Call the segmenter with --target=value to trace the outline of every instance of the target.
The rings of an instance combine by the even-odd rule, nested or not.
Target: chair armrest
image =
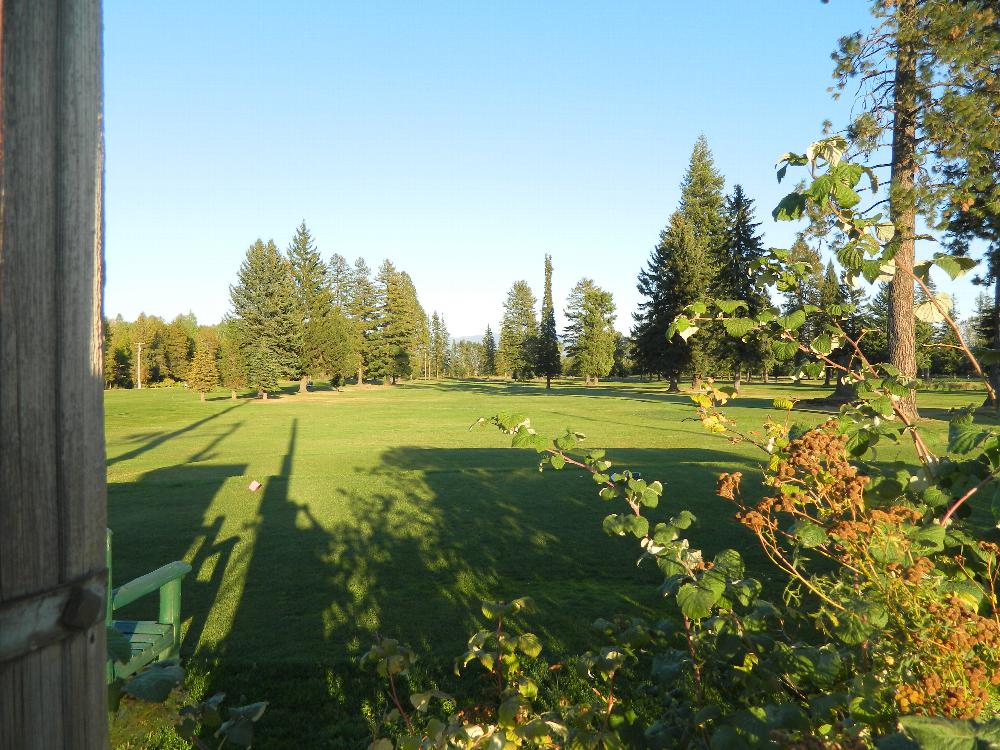
[[[190,564],[180,561],[176,561],[166,564],[158,569],[133,580],[113,590],[111,595],[112,603],[112,610],[116,610],[129,604],[142,597],[157,591],[166,584],[182,578],[192,570]]]

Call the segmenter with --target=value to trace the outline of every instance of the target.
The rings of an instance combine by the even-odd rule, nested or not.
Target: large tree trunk
[[[668,393],[675,393],[680,391],[679,384],[679,378],[675,375],[671,375],[669,378]]]
[[[237,391],[235,390],[231,390],[231,399],[233,400],[237,400]]]
[[[364,373],[362,365],[357,368],[357,385],[362,385],[364,381],[363,377]]]
[[[736,367],[734,374],[734,387],[736,394],[740,393],[741,385],[741,367]]]
[[[200,400],[200,401],[204,402],[206,400],[206,396],[205,392],[199,392]]]
[[[888,328],[889,361],[905,376],[911,378],[916,376],[914,313],[914,283],[911,275],[914,261],[916,225],[916,211],[913,199],[914,182],[917,169],[916,155],[917,65],[917,52],[913,42],[905,40],[898,44],[895,67],[895,90],[890,198],[890,218],[895,226],[894,246],[896,271],[891,282]],[[916,0],[900,0],[895,14],[901,18],[913,16]],[[912,391],[901,405],[906,415],[914,419],[917,415],[915,395]]]
[[[700,374],[696,373],[693,377],[692,382],[692,389],[696,391],[700,390],[702,381]]]
[[[0,0],[0,536],[0,749],[5,750],[93,749],[107,747],[105,604],[106,473],[103,427],[101,301],[103,254],[103,176],[101,8],[99,0]]]
[[[769,383],[769,372],[767,368],[762,369],[762,382],[765,383]]]
[[[308,393],[309,375],[304,375],[300,378],[299,389],[299,393],[302,394]]]
[[[551,389],[551,375],[547,375],[546,378],[546,387],[547,389]]]

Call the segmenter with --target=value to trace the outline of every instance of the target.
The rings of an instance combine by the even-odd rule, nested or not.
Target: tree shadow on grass
[[[107,459],[106,463],[109,467],[120,462],[129,460],[145,453],[174,438],[197,429],[202,426],[243,405],[246,402],[237,402],[231,406],[208,415],[179,429],[168,432],[151,432],[141,436],[145,441],[142,445],[124,453]]]
[[[480,626],[479,600],[532,596],[537,610],[518,621],[541,636],[550,658],[594,645],[587,625],[597,617],[623,613],[656,617],[665,610],[657,592],[662,576],[653,566],[635,567],[640,550],[635,538],[609,538],[600,527],[605,514],[621,510],[600,500],[591,477],[572,470],[537,472],[534,452],[508,449],[393,447],[382,452],[377,469],[338,476],[333,490],[326,481],[311,484],[295,474],[299,424],[293,419],[280,467],[258,494],[247,494],[247,510],[238,517],[209,516],[213,500],[230,478],[244,474],[246,466],[189,464],[158,469],[113,492],[113,519],[135,537],[121,550],[122,565],[136,575],[171,559],[186,558],[195,568],[184,584],[182,607],[187,625],[182,653],[190,664],[211,663],[206,689],[227,691],[233,699],[268,699],[272,704],[261,729],[261,747],[354,747],[365,738],[364,702],[377,699],[376,679],[360,673],[354,661],[377,637],[396,637],[417,647],[429,672],[445,676],[468,636]],[[729,546],[742,550],[753,568],[764,573],[753,537],[732,520],[732,507],[713,495],[717,473],[737,469],[753,475],[753,463],[728,452],[702,449],[609,449],[609,459],[666,484],[663,503],[647,514],[654,523],[687,508],[700,516],[689,537],[709,555]],[[135,531],[155,528],[145,539]]]

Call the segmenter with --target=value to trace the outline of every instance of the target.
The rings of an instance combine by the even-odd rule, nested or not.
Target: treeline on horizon
[[[683,377],[696,384],[705,377],[741,380],[799,374],[801,364],[793,347],[757,334],[736,338],[722,328],[688,339],[666,340],[667,327],[687,306],[708,296],[747,302],[749,316],[776,304],[753,271],[765,248],[753,201],[737,183],[728,196],[704,136],[695,145],[681,187],[681,198],[637,280],[642,299],[629,337],[614,329],[615,305],[611,294],[586,277],[576,284],[566,302],[567,327],[560,336],[555,324],[551,256],[544,257],[543,295],[540,306],[527,281],[516,281],[507,294],[498,339],[488,325],[480,342],[451,339],[443,314],[426,314],[410,276],[386,259],[374,274],[362,257],[352,265],[337,252],[325,262],[303,220],[283,255],[272,240],[251,244],[230,292],[231,311],[219,325],[199,325],[193,314],[179,315],[171,322],[143,314],[130,323],[120,317],[105,321],[105,386],[134,388],[140,368],[143,386],[185,384],[203,394],[221,385],[233,393],[248,388],[263,396],[277,389],[279,380],[299,380],[303,392],[311,379],[328,378],[336,388],[348,381],[395,383],[401,379],[498,376],[523,380],[564,375],[582,377],[588,385],[606,376],[664,378],[674,391]],[[879,283],[871,295],[842,283],[832,260],[822,265],[824,233],[818,222],[811,222],[792,244],[790,260],[812,270],[805,284],[776,302],[784,314],[811,304],[828,311],[853,308],[847,325],[870,361],[886,361],[890,287]],[[966,376],[970,367],[957,347],[957,337],[947,325],[917,321],[918,370],[924,375]],[[981,294],[974,314],[965,325],[969,341],[989,341],[992,308]],[[819,319],[797,329],[801,341],[810,342],[824,325]],[[135,366],[141,343],[141,368]]]

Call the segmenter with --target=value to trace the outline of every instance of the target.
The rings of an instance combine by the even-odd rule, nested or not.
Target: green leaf
[[[829,355],[833,350],[838,342],[828,333],[822,333],[814,338],[810,344],[810,348],[819,355],[824,356]]]
[[[942,254],[935,254],[933,261],[936,265],[947,273],[952,280],[956,279],[964,275],[974,268],[978,262],[971,257]]]
[[[804,548],[813,548],[825,544],[828,540],[827,532],[823,527],[811,521],[803,519],[798,521],[793,525],[791,532],[794,536]]]
[[[526,633],[519,636],[517,640],[518,648],[528,657],[533,658],[538,657],[542,650],[542,645],[537,636],[531,633]]]
[[[125,664],[130,661],[132,656],[130,641],[116,629],[111,625],[107,625],[106,629],[107,649],[109,658],[118,663]]]
[[[627,515],[624,525],[625,529],[636,537],[640,539],[647,535],[649,528],[649,522],[644,516]]]
[[[745,567],[741,555],[736,551],[731,549],[727,549],[717,553],[713,560],[714,568],[733,580],[737,580],[742,579],[745,573]]]
[[[804,311],[800,309],[786,315],[781,316],[776,319],[777,324],[785,330],[790,332],[796,330],[806,322],[806,315]]]
[[[727,318],[723,320],[723,325],[728,335],[734,338],[742,338],[757,328],[755,321],[749,318]]]
[[[895,234],[895,226],[891,223],[880,223],[875,228],[875,235],[878,240],[883,243],[887,243],[891,241]]]
[[[550,458],[549,461],[553,468],[557,470],[561,470],[565,465],[566,461],[563,455],[559,453],[553,453]]]
[[[794,400],[779,397],[772,400],[772,407],[775,409],[789,411],[794,408]]]
[[[918,320],[928,323],[936,323],[944,321],[946,314],[950,313],[952,306],[952,299],[950,295],[944,292],[939,292],[934,294],[933,300],[929,299],[919,304],[914,307],[914,314]]]
[[[669,525],[679,529],[687,529],[696,521],[696,517],[692,513],[687,510],[682,510],[678,515],[670,519]]]
[[[970,722],[934,716],[900,716],[899,722],[905,734],[914,740],[922,750],[975,750],[978,744],[974,728]]]
[[[719,572],[708,570],[694,583],[684,584],[678,591],[676,596],[678,604],[683,614],[690,619],[699,620],[709,616],[713,608],[721,598],[725,590],[725,577]]]
[[[970,452],[991,434],[989,431],[983,430],[972,422],[971,414],[965,414],[950,421],[948,435],[948,451],[959,454],[965,454]]]
[[[796,191],[785,196],[771,214],[775,220],[782,221],[798,220],[804,215],[806,207],[806,199],[804,195]]]
[[[124,692],[133,697],[148,702],[161,703],[165,701],[175,687],[179,686],[183,679],[184,672],[178,665],[167,662],[159,662],[151,665],[126,682]]]
[[[793,358],[798,349],[797,343],[785,340],[773,340],[771,344],[772,351],[776,358],[781,361],[785,361]]]
[[[723,313],[727,315],[731,315],[738,309],[749,309],[747,303],[741,300],[715,300],[714,305]]]

